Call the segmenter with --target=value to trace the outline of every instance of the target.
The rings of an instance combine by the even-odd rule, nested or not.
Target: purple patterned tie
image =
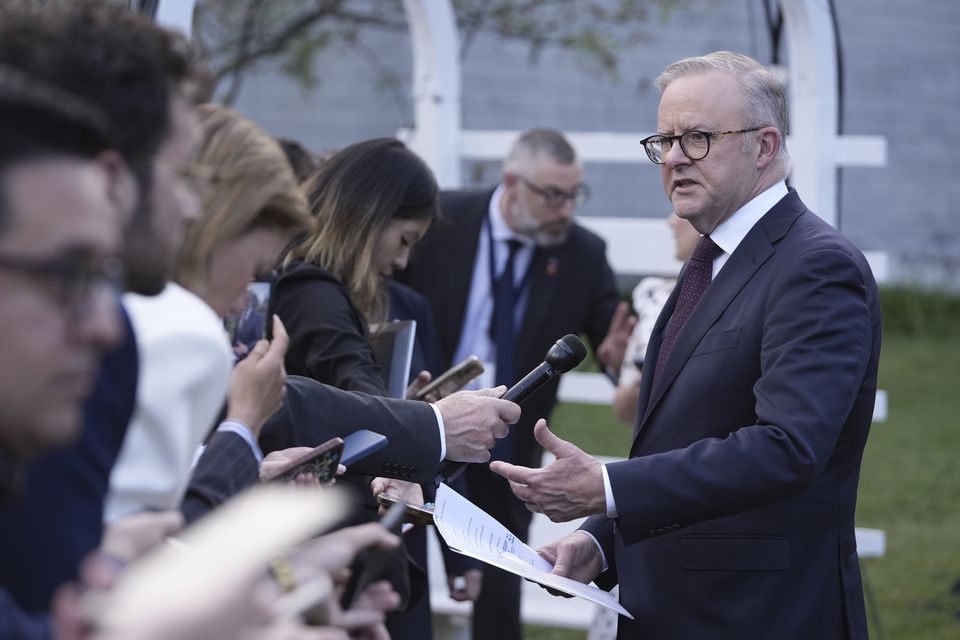
[[[676,341],[677,336],[689,318],[712,279],[713,261],[723,253],[722,249],[712,241],[708,235],[704,235],[700,239],[688,263],[673,313],[665,328],[664,335],[657,358],[652,389],[655,389],[660,379],[663,368]]]

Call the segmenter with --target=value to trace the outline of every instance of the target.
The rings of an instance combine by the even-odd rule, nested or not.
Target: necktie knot
[[[699,261],[712,263],[716,258],[723,254],[723,250],[707,235],[703,235],[698,242],[690,259]]]

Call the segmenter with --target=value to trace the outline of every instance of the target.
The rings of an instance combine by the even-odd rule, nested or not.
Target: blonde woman
[[[259,345],[256,355],[233,368],[234,359],[221,317],[255,277],[271,270],[284,246],[298,233],[310,229],[312,222],[306,202],[278,144],[241,115],[219,106],[205,105],[197,108],[203,137],[195,162],[175,169],[190,175],[202,203],[202,214],[186,233],[175,267],[175,278],[157,298],[128,295],[126,299],[138,340],[140,372],[135,413],[118,460],[112,472],[105,516],[109,521],[139,511],[177,509],[187,485],[196,449],[213,427],[230,390],[226,420],[219,428],[229,430],[253,443],[264,421],[282,404],[284,374],[281,354],[275,353],[286,341]],[[285,332],[278,322],[272,326],[278,337]]]

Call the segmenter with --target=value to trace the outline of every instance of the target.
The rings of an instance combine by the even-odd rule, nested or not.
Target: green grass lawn
[[[890,640],[908,639],[943,640],[960,638],[960,596],[951,595],[950,589],[960,578],[960,340],[888,336],[884,343],[879,386],[889,394],[889,418],[874,425],[865,452],[861,478],[857,521],[860,526],[885,529],[887,537],[886,557],[866,560],[866,578],[874,593],[885,639]],[[555,413],[550,425],[558,434],[596,455],[624,456],[629,448],[630,429],[616,421],[609,407],[562,404]],[[525,636],[533,640],[584,640],[585,632],[528,627]],[[873,627],[871,637],[881,637]]]

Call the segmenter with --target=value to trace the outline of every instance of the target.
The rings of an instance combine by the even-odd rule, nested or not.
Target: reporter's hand
[[[128,563],[144,555],[184,526],[184,520],[180,511],[142,512],[123,517],[109,524],[105,529],[100,548],[101,552],[112,558]]]
[[[391,640],[384,623],[386,613],[397,609],[401,603],[401,598],[393,589],[389,582],[384,579],[370,584],[361,592],[353,606],[347,610],[341,610],[336,605],[332,621],[333,625],[349,631],[351,638],[358,640]]]
[[[261,481],[272,476],[278,470],[284,467],[291,461],[305,453],[312,451],[312,447],[292,447],[285,449],[271,452],[264,457],[259,468],[259,476]],[[315,476],[307,472],[298,474],[290,483],[299,486],[308,486],[317,487],[321,486],[319,479]]]
[[[436,405],[443,417],[447,460],[465,462],[486,462],[490,457],[489,449],[493,449],[496,439],[505,437],[508,433],[509,426],[519,420],[521,412],[518,404],[499,398],[506,390],[505,385],[496,388],[473,391],[460,391],[438,401]]]
[[[596,350],[597,358],[606,366],[618,373],[622,365],[629,339],[636,325],[636,317],[629,315],[630,307],[626,302],[619,302],[611,321],[606,336]]]
[[[249,426],[255,438],[258,438],[264,422],[272,415],[281,408],[286,392],[285,386],[286,376],[284,365],[284,359],[289,343],[289,338],[279,317],[273,315],[273,341],[260,340],[246,358],[236,365],[231,375],[228,398],[228,419],[237,419]]]
[[[422,506],[424,503],[424,498],[421,486],[417,484],[397,479],[377,477],[373,479],[370,485],[371,490],[375,498],[382,493],[384,493],[409,505]],[[382,516],[386,511],[386,507],[381,506],[378,513]]]
[[[319,571],[323,571],[338,580],[350,565],[354,557],[360,550],[373,545],[382,547],[393,548],[400,545],[400,539],[386,530],[381,524],[375,522],[337,530],[314,539],[297,548],[290,558],[296,567],[299,581],[302,572],[306,576]]]
[[[404,398],[409,399],[414,398],[418,392],[432,381],[432,376],[429,371],[424,370],[419,372],[417,376],[408,386],[405,392]],[[434,402],[438,399],[433,394],[429,394],[425,399],[429,402]]]
[[[461,575],[448,575],[448,582],[449,594],[452,599],[456,601],[475,601],[479,595],[482,585],[483,572],[479,569],[469,569]]]

